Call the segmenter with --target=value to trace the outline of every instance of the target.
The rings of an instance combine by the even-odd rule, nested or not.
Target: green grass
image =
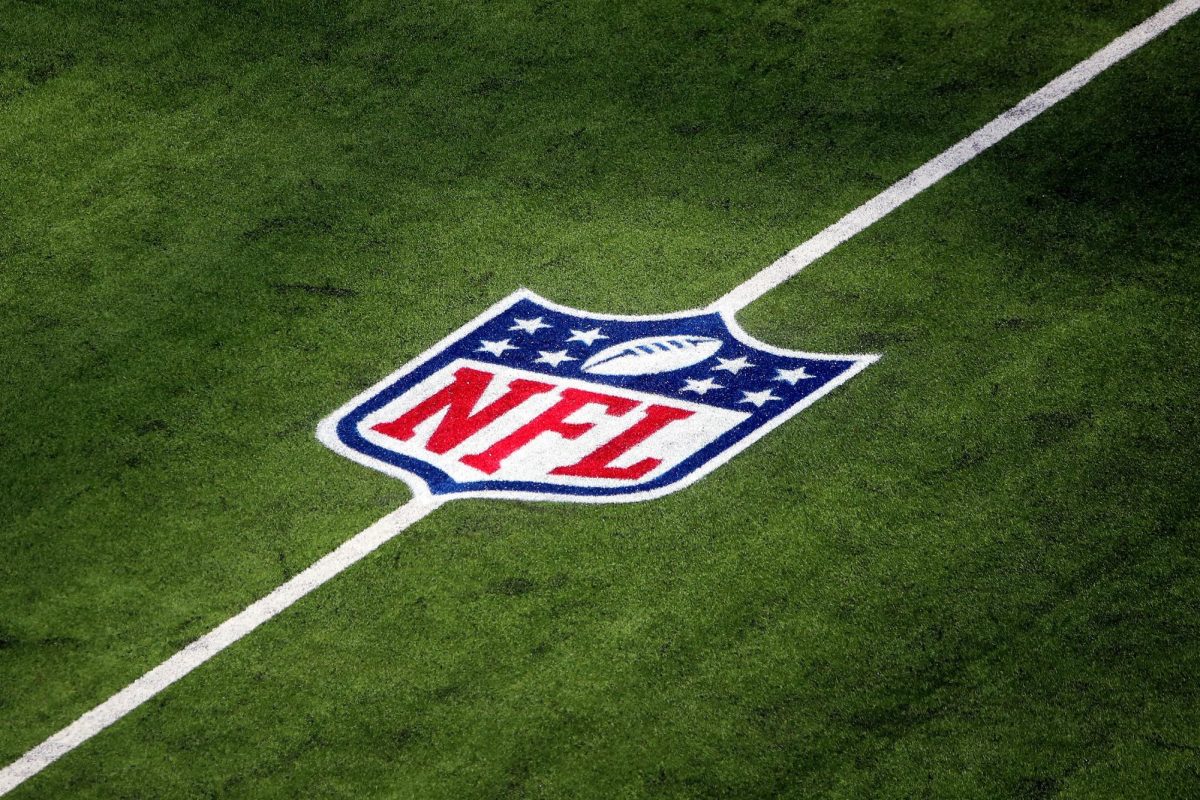
[[[807,350],[883,352],[884,360],[695,486],[662,500],[625,507],[456,501],[20,788],[13,798],[404,797],[1181,797],[1200,793],[1200,406],[1200,154],[1200,21],[1193,19],[745,311],[740,320],[765,342]],[[312,438],[317,419],[519,285],[582,309],[649,313],[703,305],[1152,12],[1158,2],[1025,3],[651,3],[173,6],[2,4],[0,20],[0,762],[6,763],[406,499],[404,485],[332,454]]]

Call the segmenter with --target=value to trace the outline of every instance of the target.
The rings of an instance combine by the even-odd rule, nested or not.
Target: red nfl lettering
[[[425,446],[430,452],[444,454],[524,402],[530,397],[554,389],[552,384],[518,378],[509,384],[507,393],[479,411],[474,413],[475,407],[493,379],[494,374],[463,366],[455,372],[454,381],[443,389],[415,406],[395,420],[373,426],[373,430],[396,439],[407,441],[414,435],[416,426],[446,408],[446,414]]]
[[[695,413],[691,411],[655,404],[648,408],[645,417],[629,429],[618,435],[573,465],[554,468],[550,474],[597,478],[635,480],[641,478],[662,463],[658,458],[646,458],[628,467],[610,467],[613,461],[672,422],[690,417]]]
[[[594,427],[594,423],[574,423],[565,421],[567,417],[590,403],[605,406],[607,415],[621,417],[639,405],[638,401],[575,388],[565,388],[558,402],[522,427],[495,443],[484,452],[462,457],[461,462],[489,474],[495,473],[505,459],[544,433],[551,432],[556,433],[566,439],[576,439]]]

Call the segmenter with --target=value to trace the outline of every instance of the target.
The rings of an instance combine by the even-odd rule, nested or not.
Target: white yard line
[[[372,552],[440,506],[444,499],[419,495],[380,519],[265,596],[190,644],[52,736],[0,771],[0,795],[4,794],[117,721],[243,637]]]
[[[791,251],[713,303],[709,308],[733,314],[787,280],[846,240],[865,229],[1081,88],[1101,73],[1199,9],[1200,0],[1177,0],[1055,79],[967,137],[938,155]]]
[[[439,507],[445,500],[420,494],[358,534],[255,603],[195,641],[0,771],[0,796],[8,792],[124,716],[361,559]],[[1108,68],[1199,9],[1200,0],[1177,0],[943,153],[939,155],[716,301],[710,308],[734,313],[792,276],[842,242],[867,227],[1074,92]]]

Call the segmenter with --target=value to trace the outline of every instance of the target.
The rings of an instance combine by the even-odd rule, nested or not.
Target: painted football
[[[683,369],[699,363],[713,356],[722,346],[721,340],[709,337],[694,335],[667,335],[640,338],[609,346],[587,359],[581,367],[584,372],[598,375],[621,376],[644,375]]]

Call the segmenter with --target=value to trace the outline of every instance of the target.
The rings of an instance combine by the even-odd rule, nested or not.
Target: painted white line
[[[0,795],[5,794],[55,761],[117,721],[243,637],[372,552],[440,506],[445,500],[424,495],[414,497],[396,510],[383,517],[256,602],[190,644],[52,736],[0,771]]]
[[[918,168],[714,302],[709,308],[733,314],[790,278],[841,243],[865,229],[1081,88],[1101,73],[1199,9],[1200,0],[1177,0],[1055,79],[967,137]]]
[[[447,502],[418,492],[408,503],[391,512],[252,605],[204,635],[0,771],[0,796],[6,793],[120,719],[234,643]],[[862,230],[1075,91],[1103,71],[1200,8],[1200,0],[1177,0],[953,147],[938,156],[715,302],[710,309],[724,312],[730,322],[737,311],[787,279],[849,237]]]

